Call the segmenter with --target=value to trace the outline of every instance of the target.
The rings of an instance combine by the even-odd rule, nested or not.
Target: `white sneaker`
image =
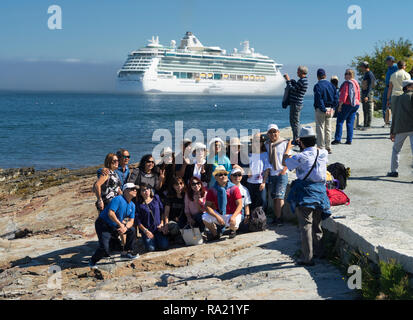
[[[98,269],[98,266],[94,263],[93,263],[91,259],[90,259],[88,263],[88,265],[91,269],[96,270]]]

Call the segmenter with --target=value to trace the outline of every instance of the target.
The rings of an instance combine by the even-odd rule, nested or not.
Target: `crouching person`
[[[330,209],[330,203],[326,191],[326,167],[328,160],[328,152],[324,149],[317,149],[316,145],[316,136],[312,127],[303,127],[300,132],[298,142],[302,152],[293,156],[289,155],[288,152],[291,148],[291,142],[289,143],[283,158],[283,162],[289,170],[296,170],[297,179],[293,183],[288,198],[292,211],[297,214],[301,234],[302,248],[302,256],[298,263],[300,265],[314,265],[313,256],[322,257],[323,253],[321,242],[323,234],[321,223],[322,219],[331,214]]]
[[[207,241],[219,240],[221,230],[225,227],[229,227],[231,231],[229,237],[234,238],[241,222],[242,200],[242,196],[238,187],[228,180],[228,172],[223,165],[218,165],[214,171],[213,175],[216,181],[211,189],[207,191],[206,204],[206,213],[203,214],[202,219],[205,225],[210,231]]]
[[[163,234],[164,226],[163,220],[164,208],[163,204],[158,195],[154,195],[153,191],[150,185],[142,182],[139,186],[140,190],[136,211],[137,215],[136,220],[136,224],[142,233],[142,237],[146,251],[167,250],[169,246],[168,238]]]
[[[134,227],[135,209],[135,205],[132,199],[136,197],[137,191],[137,187],[132,183],[128,183],[123,186],[123,195],[117,196],[110,202],[109,206],[102,210],[98,218],[95,223],[95,227],[99,242],[99,247],[89,261],[89,266],[94,269],[97,268],[96,263],[104,257],[110,256],[110,242],[112,238],[116,239],[120,236],[125,238],[123,257],[131,259],[136,259],[138,256],[138,246],[136,234],[136,230]],[[123,221],[127,218],[128,222],[124,225]]]

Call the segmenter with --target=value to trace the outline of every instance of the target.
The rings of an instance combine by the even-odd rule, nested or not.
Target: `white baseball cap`
[[[409,85],[413,84],[413,80],[405,80],[402,82],[402,86],[403,88]]]
[[[236,167],[238,168],[233,168],[231,171],[231,175],[232,175],[239,172],[240,173],[242,174],[242,172],[241,168]]]
[[[275,124],[270,124],[268,127],[267,132],[271,130],[272,129],[279,130],[278,126]]]
[[[127,183],[125,184],[124,185],[122,189],[122,191],[125,191],[127,189],[138,189],[140,188],[133,183]]]

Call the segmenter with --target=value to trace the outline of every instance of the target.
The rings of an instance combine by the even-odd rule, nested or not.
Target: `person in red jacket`
[[[345,72],[345,80],[340,89],[339,104],[337,116],[336,130],[335,135],[335,140],[331,143],[334,145],[340,144],[342,135],[342,128],[345,120],[346,121],[347,137],[346,144],[352,144],[354,122],[357,110],[359,109],[360,99],[360,87],[358,82],[354,78],[356,73],[351,69],[347,69]]]

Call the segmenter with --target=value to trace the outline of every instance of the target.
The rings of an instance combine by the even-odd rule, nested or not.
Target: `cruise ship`
[[[236,48],[231,54],[218,47],[204,46],[192,32],[187,32],[177,48],[176,41],[172,40],[169,46],[164,46],[159,43],[159,36],[153,37],[146,46],[131,52],[117,75],[119,89],[129,92],[144,93],[193,94],[258,95],[281,95],[285,85],[285,81],[280,71],[282,65],[250,48],[249,41],[241,42],[242,48],[239,52]]]

